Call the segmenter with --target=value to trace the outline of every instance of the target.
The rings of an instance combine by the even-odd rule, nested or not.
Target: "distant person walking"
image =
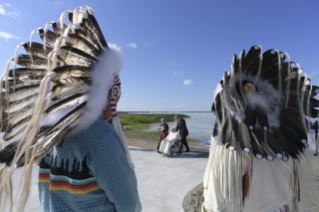
[[[160,130],[161,134],[160,135],[160,139],[157,147],[157,151],[158,151],[162,140],[165,139],[168,134],[168,131],[169,127],[167,123],[166,123],[164,118],[161,118]]]
[[[189,134],[186,124],[185,120],[184,119],[179,117],[179,115],[175,115],[175,119],[177,122],[176,128],[176,132],[178,132],[179,131],[181,139],[182,144],[186,147],[186,152],[189,152],[189,149],[188,144],[186,140],[186,138]]]
[[[318,127],[319,129],[318,121],[315,121],[312,126],[312,128],[315,132],[315,152],[314,156],[317,156],[318,154],[318,139],[317,141],[318,137],[317,139],[318,135]]]

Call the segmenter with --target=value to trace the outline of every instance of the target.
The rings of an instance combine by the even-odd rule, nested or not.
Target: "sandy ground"
[[[202,175],[198,177],[200,183],[192,185],[192,182],[186,184],[193,186],[189,191],[182,196],[176,198],[179,202],[181,197],[183,198],[182,206],[184,210],[181,211],[192,212],[200,212],[200,208],[203,201],[203,193],[202,178],[204,173],[203,171],[199,174]],[[157,136],[136,132],[125,130],[124,131],[127,141],[129,145],[136,146],[152,150],[156,150],[158,143],[159,139]],[[199,157],[208,158],[209,150],[205,147],[203,143],[195,142],[188,142],[191,153],[199,154],[193,157]],[[168,209],[164,211],[176,211],[171,208],[171,210]],[[207,163],[207,159],[204,161],[205,168]],[[183,171],[181,172],[185,172],[186,168],[185,166]],[[176,204],[176,209],[180,208]],[[145,188],[141,187],[140,191]],[[173,185],[171,189],[174,189]],[[144,211],[148,211],[145,208]],[[175,210],[178,211],[180,210]]]
[[[154,150],[145,149],[136,147],[129,147],[136,167],[136,173],[139,185],[138,184],[139,193],[143,208],[143,211],[148,212],[180,212],[184,211],[182,205],[183,200],[186,194],[195,186],[202,182],[203,176],[207,161],[207,159],[205,158],[196,157],[198,153],[192,153],[194,152],[186,153],[182,156],[170,157],[166,157],[158,153]]]

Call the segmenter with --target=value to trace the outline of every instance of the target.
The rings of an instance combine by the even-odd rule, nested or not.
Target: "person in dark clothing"
[[[161,131],[160,138],[157,148],[157,152],[158,151],[162,140],[165,139],[168,134],[168,131],[169,127],[167,123],[166,123],[164,118],[161,118],[160,131]]]
[[[187,129],[185,120],[184,119],[179,117],[179,115],[175,115],[175,120],[177,121],[176,132],[178,132],[179,131],[181,139],[182,144],[186,147],[186,152],[189,152],[189,149],[188,144],[186,140],[186,136],[187,137],[189,133],[188,134],[188,129]]]
[[[318,121],[315,121],[312,126],[312,128],[315,132],[315,151],[316,149],[314,156],[317,156],[318,154],[317,138],[318,134],[318,130],[319,126],[318,125]]]

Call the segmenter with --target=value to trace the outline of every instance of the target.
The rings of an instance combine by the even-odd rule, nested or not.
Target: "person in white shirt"
[[[175,144],[174,143],[180,138],[178,131],[177,133],[174,127],[170,129],[172,130],[171,131],[166,138],[162,140],[160,146],[159,150],[161,153],[169,155],[171,146]]]

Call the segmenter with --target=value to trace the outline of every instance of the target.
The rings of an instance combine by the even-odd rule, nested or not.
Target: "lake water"
[[[191,117],[185,119],[187,127],[189,131],[189,137],[194,139],[199,142],[210,139],[211,136],[213,131],[213,127],[215,122],[215,116],[211,113],[178,113],[180,114],[184,114],[189,116]],[[315,150],[315,142],[313,138],[313,135],[309,133],[309,138],[308,142],[310,146],[310,149]],[[152,124],[150,128],[145,131],[152,131],[159,130],[160,121],[160,119],[158,124]],[[174,127],[176,126],[176,122],[168,122],[169,128]],[[148,113],[150,114],[154,113],[152,112],[153,113]]]
[[[201,142],[204,140],[210,139],[211,136],[213,131],[213,127],[215,122],[215,118],[213,114],[214,113],[181,113],[189,116],[191,117],[185,119],[186,123],[189,133],[189,137]],[[150,128],[145,131],[152,131],[159,130],[160,121],[160,119],[158,124],[152,124]],[[176,126],[176,122],[167,122],[168,126],[169,124],[169,129]]]

